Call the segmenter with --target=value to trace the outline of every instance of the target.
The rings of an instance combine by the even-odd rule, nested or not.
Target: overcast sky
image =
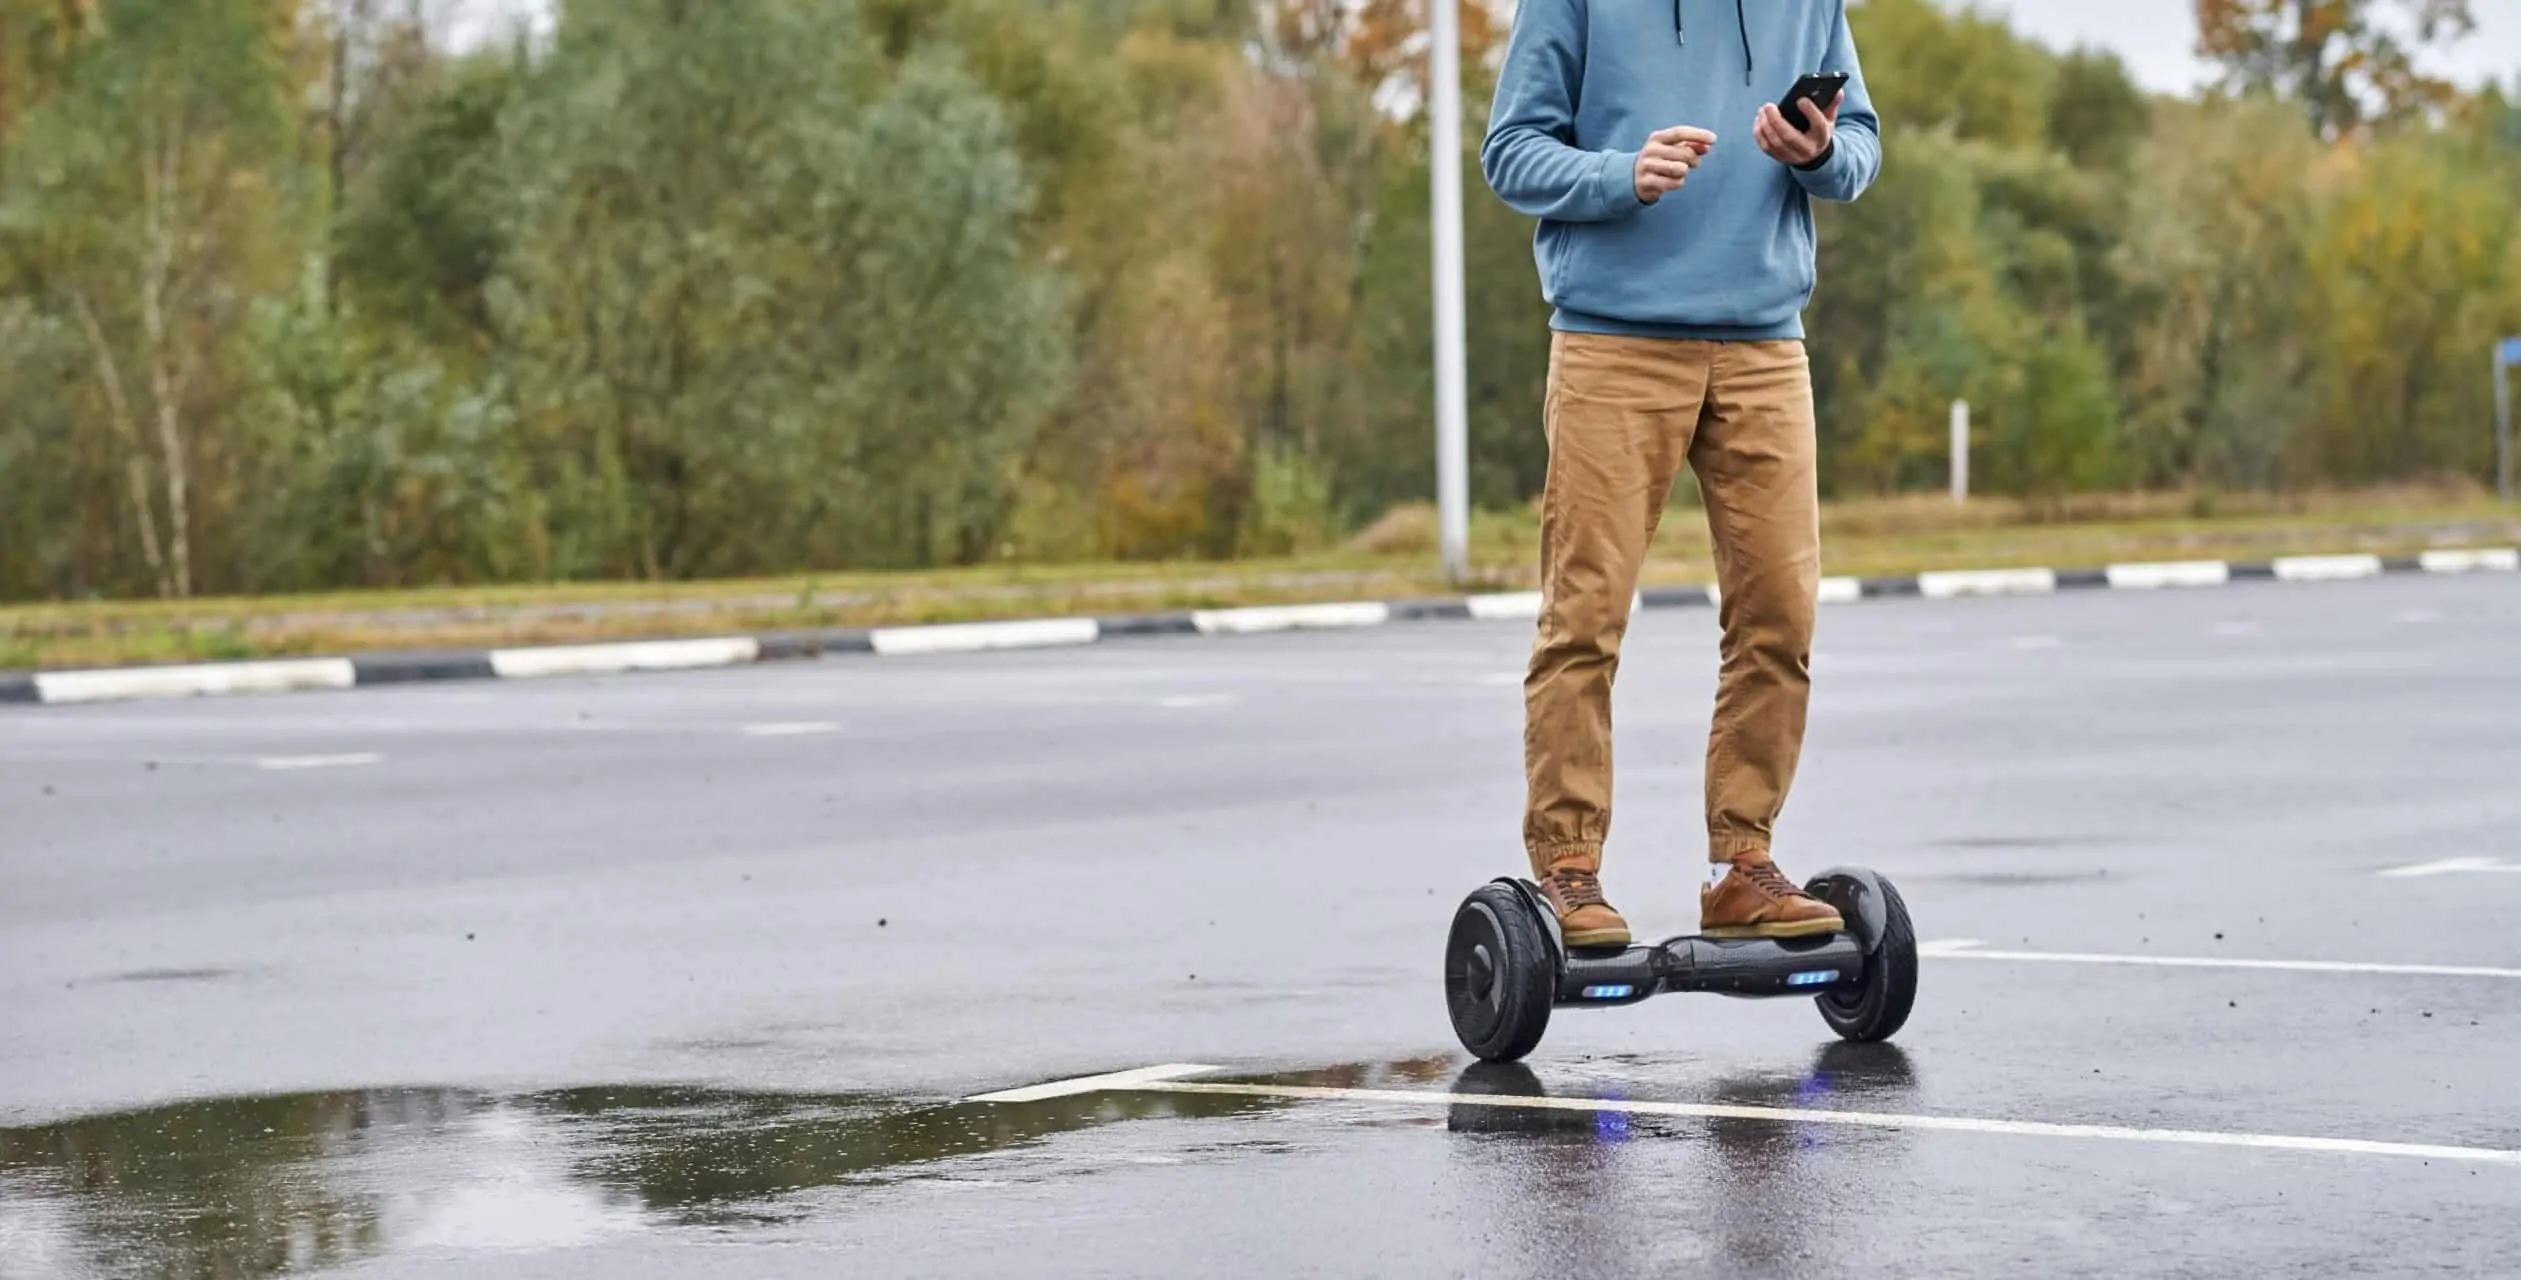
[[[1977,9],[2011,14],[2016,28],[2059,48],[2082,43],[2108,48],[2120,54],[2140,82],[2156,90],[2182,90],[2211,78],[2191,52],[2195,36],[2192,0],[1980,0]],[[2429,68],[2470,85],[2494,78],[2509,83],[2521,69],[2521,0],[2472,0],[2478,30],[2448,55],[2428,59]]]
[[[1976,0],[1979,9],[2010,14],[2018,29],[2059,48],[2084,43],[2111,49],[2124,58],[2139,81],[2150,88],[2174,92],[2192,87],[2208,77],[2191,52],[2194,39],[2192,0]],[[2479,24],[2477,32],[2449,55],[2430,59],[2430,67],[2473,85],[2493,77],[2508,82],[2521,73],[2521,0],[2471,0]],[[441,0],[460,41],[479,40],[520,16],[537,17],[547,13],[554,0]]]

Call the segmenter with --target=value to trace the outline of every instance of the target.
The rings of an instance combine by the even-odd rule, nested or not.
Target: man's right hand
[[[1680,189],[1692,171],[1716,142],[1716,135],[1710,131],[1688,126],[1674,126],[1653,132],[1636,161],[1634,176],[1635,193],[1642,203],[1652,205],[1665,195]]]

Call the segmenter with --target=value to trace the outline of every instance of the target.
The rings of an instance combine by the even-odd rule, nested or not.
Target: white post
[[[1966,503],[1969,490],[1969,451],[1970,409],[1967,400],[1955,400],[1951,406],[1950,429],[1950,487],[1952,500],[1956,503]]]
[[[1462,210],[1462,130],[1459,79],[1459,0],[1435,0],[1432,5],[1430,87],[1435,399],[1437,438],[1437,489],[1443,570],[1450,581],[1467,579],[1469,523],[1467,470],[1465,297]]]

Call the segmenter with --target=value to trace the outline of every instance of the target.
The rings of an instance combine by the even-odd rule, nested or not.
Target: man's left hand
[[[1814,164],[1829,153],[1834,135],[1835,121],[1845,97],[1843,90],[1830,104],[1826,112],[1815,114],[1809,101],[1802,104],[1803,113],[1810,128],[1798,131],[1774,103],[1764,104],[1755,123],[1754,136],[1762,151],[1782,163],[1797,167]]]

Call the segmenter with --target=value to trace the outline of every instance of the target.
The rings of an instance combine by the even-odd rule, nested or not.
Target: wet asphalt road
[[[1864,861],[1897,879],[1928,942],[1979,941],[1926,962],[1918,1011],[1894,1047],[1836,1048],[1806,1003],[1687,997],[1557,1018],[1527,1072],[1468,1068],[1445,1023],[1435,964],[1451,908],[1485,876],[1516,870],[1522,624],[1452,624],[953,658],[838,661],[701,674],[0,713],[0,1276],[249,1276],[335,1265],[350,1275],[793,1276],[848,1274],[2141,1275],[2506,1273],[2521,1250],[2521,1162],[1364,1099],[1105,1091],[1018,1105],[954,1101],[980,1091],[1171,1061],[1218,1065],[1210,1080],[1801,1108],[2520,1150],[2521,584],[2502,576],[1840,607],[1825,611],[1812,742],[1779,852],[1791,872]],[[1694,922],[1699,743],[1712,690],[1712,615],[1643,614],[1620,691],[1621,808],[1606,879],[1643,933]],[[2168,957],[2477,967],[2468,975],[2129,964]]]

